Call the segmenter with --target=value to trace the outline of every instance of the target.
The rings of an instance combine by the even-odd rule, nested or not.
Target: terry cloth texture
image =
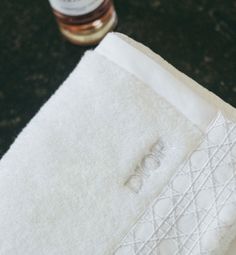
[[[233,228],[236,214],[231,209],[234,204],[232,192],[234,188],[234,136],[235,110],[172,67],[154,53],[123,35],[110,33],[94,51],[88,51],[71,74],[20,134],[0,162],[0,255],[110,255],[119,252],[123,255],[138,254],[171,254],[169,250],[177,245],[180,254],[198,254],[198,248],[216,251],[227,247],[233,235],[228,235]],[[127,239],[134,230],[139,229],[140,221],[147,228],[144,218],[154,206],[158,207],[155,221],[149,222],[153,230],[141,231],[142,235],[138,237],[136,230],[128,251],[124,249],[127,243]],[[199,167],[195,168],[189,166],[193,156],[200,153]],[[188,219],[190,212],[193,217],[193,226],[188,233]],[[158,203],[164,196],[168,201],[166,207]],[[209,197],[202,195],[209,187]],[[209,246],[207,237],[215,241]],[[156,233],[156,224],[159,224],[160,233]],[[208,215],[216,215],[212,222]],[[229,200],[223,200],[231,193]],[[207,152],[208,158],[201,156]],[[222,215],[223,224],[218,218]],[[226,154],[226,159],[220,158]],[[197,198],[198,204],[194,208]],[[167,245],[166,240],[172,243]],[[177,187],[172,187],[176,183]]]

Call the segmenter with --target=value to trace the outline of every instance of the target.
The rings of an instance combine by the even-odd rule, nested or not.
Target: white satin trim
[[[203,131],[206,131],[211,122],[215,117],[217,113],[217,109],[197,93],[180,80],[175,77],[172,73],[162,66],[162,65],[131,45],[120,37],[119,34],[113,33],[109,33],[96,48],[95,51],[112,61],[126,70],[151,87],[157,93],[171,103],[179,111]]]

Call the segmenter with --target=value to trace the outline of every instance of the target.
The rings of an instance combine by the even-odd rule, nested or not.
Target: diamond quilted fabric
[[[177,171],[168,184],[161,193],[149,207],[144,214],[128,233],[114,253],[116,255],[122,255],[126,254],[133,255],[198,255],[222,254],[226,243],[230,241],[230,234],[235,228],[234,224],[236,215],[236,178],[235,174],[236,154],[236,124],[219,113],[217,118],[210,127],[201,143]]]

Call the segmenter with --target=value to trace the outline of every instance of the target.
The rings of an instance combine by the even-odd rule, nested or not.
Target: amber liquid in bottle
[[[64,37],[71,42],[80,45],[89,45],[96,44],[110,31],[114,29],[117,23],[117,17],[112,0],[49,0],[51,4],[52,8],[61,32]]]

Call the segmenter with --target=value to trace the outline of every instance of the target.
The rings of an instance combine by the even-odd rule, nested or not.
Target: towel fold
[[[177,70],[144,46],[121,34],[109,33],[95,50],[86,52],[79,64],[58,90],[40,110],[21,133],[0,162],[0,255],[61,255],[70,254],[103,255],[120,254],[124,255],[173,254],[223,254],[235,235],[236,213],[235,178],[236,134],[235,128],[236,110]]]

